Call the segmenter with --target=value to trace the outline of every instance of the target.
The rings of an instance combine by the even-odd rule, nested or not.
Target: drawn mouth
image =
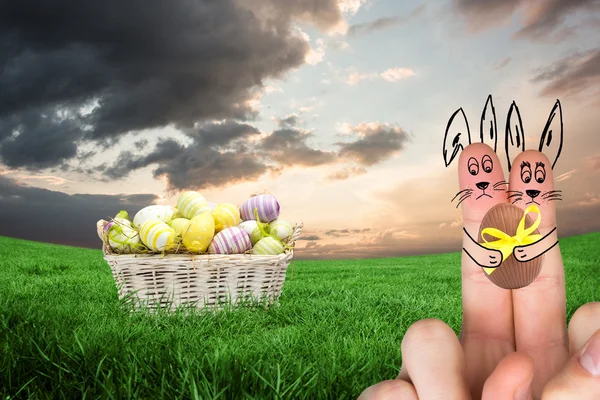
[[[529,204],[536,203],[534,204],[540,205],[540,204],[536,202],[536,201],[532,199],[532,201],[526,203],[526,205]]]
[[[482,194],[475,199],[477,200],[482,197],[485,196],[490,197],[488,198],[492,198],[492,196],[488,194],[484,193]]]

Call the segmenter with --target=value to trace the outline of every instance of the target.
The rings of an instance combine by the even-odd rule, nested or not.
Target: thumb
[[[529,356],[519,353],[511,353],[501,360],[484,384],[482,396],[482,400],[528,400],[532,398],[532,384],[534,373],[534,368],[533,361]]]
[[[549,382],[544,389],[542,397],[545,400],[566,399],[591,400],[600,398],[600,329],[594,333],[594,334],[588,341],[569,361],[564,369]]]

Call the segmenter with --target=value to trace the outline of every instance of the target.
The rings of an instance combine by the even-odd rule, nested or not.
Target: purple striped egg
[[[244,202],[240,208],[240,214],[243,221],[256,220],[254,212],[255,208],[257,208],[260,222],[268,223],[278,218],[280,211],[280,206],[274,196],[266,194],[254,196]]]
[[[252,245],[249,234],[243,229],[239,227],[231,227],[224,229],[215,235],[208,248],[208,253],[219,254],[242,254],[251,249]]]

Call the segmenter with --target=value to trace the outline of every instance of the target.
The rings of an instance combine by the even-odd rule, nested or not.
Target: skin
[[[446,324],[438,320],[420,320],[409,328],[402,342],[403,364],[398,379],[382,382],[365,390],[359,399],[485,399],[515,399],[517,395],[535,399],[575,398],[584,400],[600,398],[600,378],[590,375],[580,364],[581,350],[589,340],[600,340],[600,303],[590,303],[580,308],[573,317],[567,334],[566,323],[566,299],[563,262],[556,237],[556,218],[555,201],[548,201],[552,196],[544,194],[554,190],[554,179],[548,158],[535,150],[523,152],[514,161],[507,193],[490,193],[491,197],[482,196],[484,184],[476,185],[481,182],[490,182],[486,189],[504,180],[499,161],[491,148],[481,142],[465,147],[458,161],[460,190],[472,189],[471,195],[461,201],[464,223],[462,267],[463,322],[459,339]],[[532,199],[538,202],[542,219],[539,229],[544,238],[540,244],[514,248],[515,257],[525,260],[545,252],[544,265],[538,278],[529,286],[516,290],[501,289],[488,280],[481,269],[481,263],[489,265],[500,252],[479,247],[473,240],[485,213],[496,204],[509,201],[524,209]],[[527,182],[521,179],[521,165],[524,160],[532,166],[532,180]],[[537,162],[545,163],[545,179],[541,182],[534,181]],[[493,167],[481,172],[483,156],[490,156]],[[472,158],[478,161],[480,171],[474,174],[468,168],[474,165]],[[514,190],[524,193],[521,199],[507,198]],[[538,196],[526,190],[540,190]],[[395,390],[402,391],[403,397],[398,396]]]

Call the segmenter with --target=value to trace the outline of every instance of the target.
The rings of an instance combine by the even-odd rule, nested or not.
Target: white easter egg
[[[135,216],[133,220],[133,226],[139,228],[144,225],[144,223],[150,220],[159,220],[166,223],[170,222],[173,218],[178,210],[171,206],[165,205],[151,205],[153,206],[148,206],[140,210]]]

